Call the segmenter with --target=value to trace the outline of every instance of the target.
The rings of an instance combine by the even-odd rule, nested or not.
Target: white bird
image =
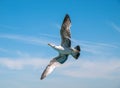
[[[43,79],[48,75],[55,69],[58,64],[62,64],[67,60],[69,55],[72,55],[75,59],[79,59],[78,58],[80,55],[80,50],[81,52],[80,47],[79,45],[75,46],[77,47],[71,48],[71,36],[70,32],[71,22],[70,18],[68,14],[67,13],[63,21],[60,32],[62,41],[61,40],[61,45],[59,46],[57,46],[53,44],[47,44],[50,46],[57,51],[58,51],[59,55],[51,60],[47,67],[46,68],[43,72],[41,76],[41,81]]]

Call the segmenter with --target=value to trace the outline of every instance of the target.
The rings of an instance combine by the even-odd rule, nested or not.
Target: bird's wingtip
[[[69,17],[69,14],[67,12],[65,16],[68,17]]]
[[[71,22],[69,14],[66,14],[64,18],[63,23],[67,21],[68,20]]]
[[[68,13],[65,15],[66,20],[68,17],[70,20],[70,17]]]
[[[46,77],[41,76],[40,80],[42,80]]]

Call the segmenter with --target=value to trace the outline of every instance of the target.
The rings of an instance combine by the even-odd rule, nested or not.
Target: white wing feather
[[[55,60],[57,59],[54,59],[50,61],[50,62],[44,71],[41,76],[41,81],[43,79],[51,73],[52,73],[52,72],[56,67],[60,65],[60,63]]]

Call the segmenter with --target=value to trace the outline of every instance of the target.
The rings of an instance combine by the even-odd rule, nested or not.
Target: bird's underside
[[[70,30],[71,22],[70,18],[68,14],[67,13],[63,21],[60,32],[61,38],[61,45],[59,46],[57,46],[53,44],[47,44],[50,46],[57,51],[58,51],[59,55],[51,60],[47,67],[46,68],[43,72],[41,76],[41,81],[43,79],[53,71],[56,67],[57,66],[64,63],[68,58],[69,55],[72,55],[75,59],[79,59],[78,58],[80,54],[80,46],[79,45],[75,46],[77,47],[71,48],[71,37]]]

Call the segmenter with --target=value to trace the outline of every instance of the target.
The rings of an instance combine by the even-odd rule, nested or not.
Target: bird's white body
[[[47,44],[57,51],[62,55],[67,54],[71,54],[73,50],[71,47],[66,47],[60,46],[62,45],[57,46],[53,44]]]

